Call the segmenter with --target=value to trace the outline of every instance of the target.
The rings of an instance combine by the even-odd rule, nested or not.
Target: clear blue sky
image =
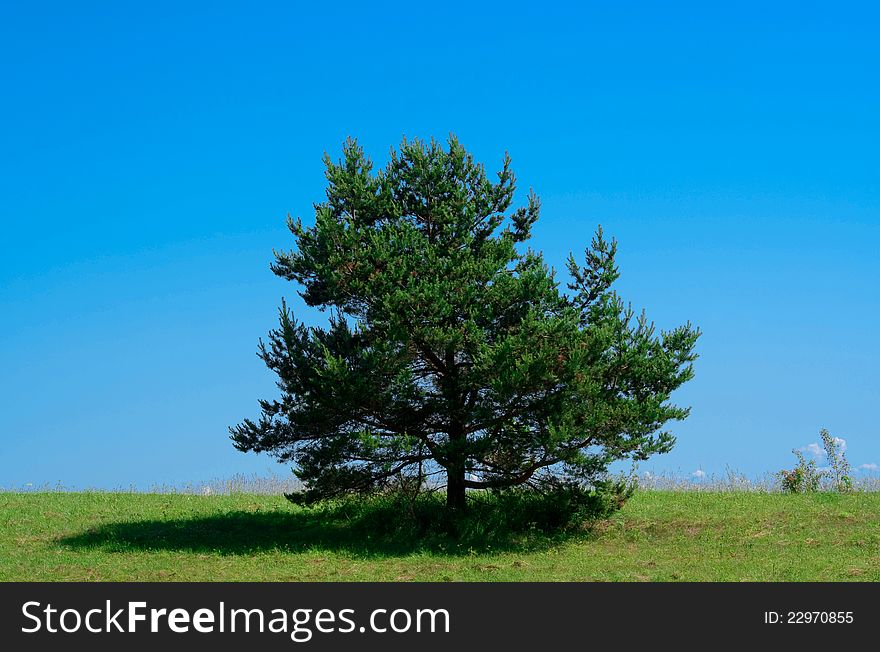
[[[643,465],[642,469],[719,473],[729,466],[753,475],[792,464],[790,449],[816,442],[820,426],[845,439],[854,465],[879,463],[880,271],[880,53],[877,12],[867,3],[656,3],[589,3],[563,9],[544,3],[455,4],[315,3],[307,10],[285,3],[5,3],[0,14],[0,220],[0,487],[45,482],[104,487],[195,481],[238,473],[287,472],[268,458],[237,453],[227,439],[226,427],[258,412],[256,398],[273,394],[274,379],[255,354],[257,340],[273,327],[282,295],[311,324],[320,317],[303,309],[294,287],[269,272],[272,248],[290,247],[286,213],[312,218],[311,203],[323,198],[322,152],[337,154],[345,137],[354,135],[379,162],[401,138],[456,135],[492,169],[509,150],[524,194],[531,185],[545,205],[533,242],[558,267],[569,250],[581,251],[598,222],[620,240],[621,293],[665,328],[690,319],[704,330],[696,378],[677,398],[694,407],[674,452]]]

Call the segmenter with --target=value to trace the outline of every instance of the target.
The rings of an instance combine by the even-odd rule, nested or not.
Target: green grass
[[[620,513],[586,531],[549,536],[536,530],[504,531],[493,519],[492,506],[479,508],[455,538],[431,528],[418,529],[400,508],[380,501],[345,504],[310,510],[292,505],[282,497],[248,495],[210,496],[109,493],[0,493],[0,580],[189,581],[335,580],[420,581],[772,581],[880,580],[880,493],[793,495],[736,492],[722,493],[645,491],[637,493]]]

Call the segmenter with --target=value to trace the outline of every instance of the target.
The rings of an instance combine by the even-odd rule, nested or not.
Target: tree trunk
[[[445,356],[445,367],[450,370],[451,376],[446,391],[449,408],[450,419],[448,435],[450,445],[447,458],[447,510],[463,511],[466,506],[466,490],[465,483],[466,477],[467,439],[462,421],[463,408],[460,389],[458,385],[458,372],[455,366],[455,358],[453,350],[447,349]]]
[[[447,508],[453,510],[460,510],[465,508],[466,502],[465,473],[465,469],[464,464],[450,465],[447,469]]]

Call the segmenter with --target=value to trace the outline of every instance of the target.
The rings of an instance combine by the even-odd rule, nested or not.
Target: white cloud
[[[699,469],[692,473],[692,477],[697,478],[695,479],[700,479],[705,478],[706,474],[703,470]]]
[[[814,442],[800,448],[798,450],[804,453],[807,453],[816,458],[823,458],[827,456],[827,454],[822,445]],[[836,437],[832,439],[841,453],[847,451],[847,443],[845,439]]]
[[[799,449],[802,452],[810,454],[817,458],[825,456],[825,452],[823,448],[817,443],[811,443]]]
[[[880,465],[873,463],[866,463],[858,466],[857,468],[864,471],[869,472],[875,472],[880,471]]]

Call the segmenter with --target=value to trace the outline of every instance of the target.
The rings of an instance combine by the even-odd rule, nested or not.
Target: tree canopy
[[[659,333],[643,314],[637,315],[611,288],[619,275],[615,260],[617,242],[606,238],[599,226],[581,262],[569,254],[567,287],[563,289],[541,254],[525,247],[540,211],[540,200],[530,191],[523,205],[512,209],[516,185],[508,156],[493,180],[453,136],[446,144],[405,139],[384,168],[377,170],[355,140],[348,140],[337,163],[326,156],[326,200],[315,205],[314,223],[307,227],[299,218],[287,220],[297,246],[291,251],[275,252],[273,273],[299,284],[305,304],[329,311],[327,327],[307,327],[282,303],[279,325],[259,347],[259,355],[278,376],[281,398],[260,401],[262,415],[229,429],[234,445],[241,451],[264,451],[292,465],[306,488],[301,498],[310,501],[352,492],[369,492],[405,480],[424,486],[445,485],[449,508],[464,507],[467,489],[494,489],[559,482],[592,483],[605,474],[611,461],[627,458],[639,460],[671,450],[675,437],[663,426],[686,417],[689,409],[671,403],[671,393],[692,377],[698,331],[689,324]]]

